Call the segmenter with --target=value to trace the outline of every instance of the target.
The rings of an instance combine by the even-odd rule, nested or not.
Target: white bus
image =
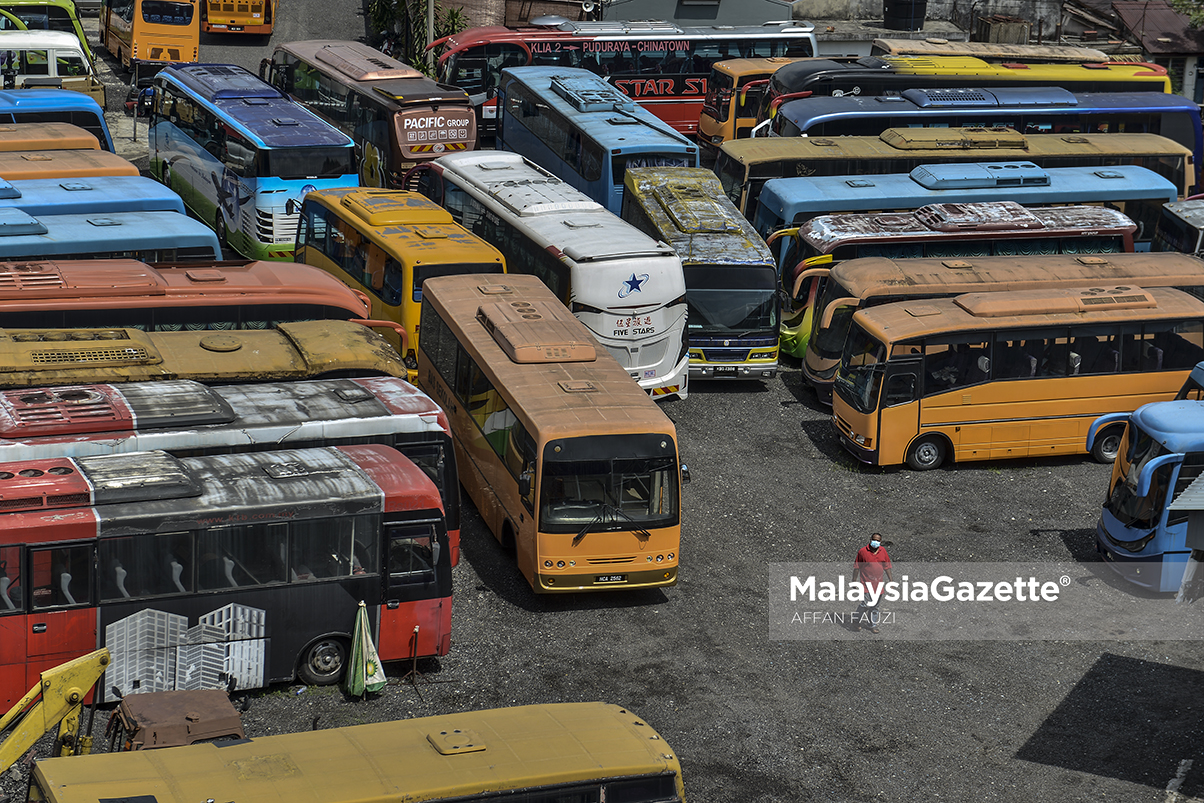
[[[445,156],[411,171],[406,184],[447,208],[456,221],[503,252],[510,273],[524,273],[538,276],[654,399],[687,396],[688,357],[686,288],[681,262],[669,245],[655,241],[564,182],[516,154],[507,152],[477,151]]]

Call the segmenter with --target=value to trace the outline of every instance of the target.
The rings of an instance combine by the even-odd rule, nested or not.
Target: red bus
[[[190,262],[177,267],[164,263],[152,265],[131,258],[0,262],[0,328],[133,328],[149,331],[269,329],[282,322],[337,319],[393,328],[393,323],[369,321],[370,305],[366,296],[319,269],[297,264],[264,261]]]
[[[400,452],[380,444],[177,458],[160,451],[0,463],[0,619],[0,706],[9,707],[49,668],[104,646],[113,654],[102,689],[116,688],[121,694],[178,689],[255,688],[296,678],[311,685],[337,683],[346,667],[359,602],[368,602],[376,644],[383,661],[446,654],[450,645],[451,587],[450,553],[439,494],[429,478]]]
[[[460,525],[460,487],[448,415],[427,395],[403,379],[391,375],[281,382],[256,382],[211,386],[184,379],[108,384],[81,384],[0,391],[0,452],[6,461],[99,455],[161,449],[179,457],[226,453],[235,447],[243,452],[373,443],[396,447],[427,474],[440,492],[446,514],[452,566],[458,564]]]
[[[541,23],[515,28],[495,26],[474,28],[434,41],[429,47],[444,46],[439,65],[439,81],[465,89],[478,113],[478,132],[491,136],[496,129],[496,94],[503,68],[518,66],[564,66],[588,69],[602,76],[680,132],[693,135],[697,130],[712,63],[731,58],[808,57],[816,55],[815,31],[810,23],[766,23],[762,25],[681,27],[666,21],[572,22],[560,17],[541,17]]]

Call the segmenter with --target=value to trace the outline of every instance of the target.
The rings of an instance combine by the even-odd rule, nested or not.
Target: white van
[[[91,96],[101,107],[105,109],[105,87],[96,75],[93,66],[84,53],[76,36],[63,31],[45,30],[0,30],[0,74],[3,78],[2,88],[55,87],[77,91]]]

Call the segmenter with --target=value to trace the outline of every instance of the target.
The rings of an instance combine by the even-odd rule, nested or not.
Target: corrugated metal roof
[[[1177,11],[1163,0],[1121,0],[1112,4],[1112,8],[1120,18],[1125,28],[1138,38],[1145,51],[1152,54],[1189,54],[1204,53],[1204,30],[1191,29],[1187,16]]]

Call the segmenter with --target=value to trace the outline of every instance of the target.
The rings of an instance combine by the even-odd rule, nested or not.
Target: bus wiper
[[[609,521],[617,521],[622,519],[635,525],[635,519],[621,509],[602,501],[599,515],[585,525],[573,539],[572,545],[577,546],[584,537],[594,526],[605,522],[609,516]],[[642,542],[651,539],[651,534],[647,529],[640,527],[633,527],[632,531]]]
[[[601,503],[600,513],[594,519],[584,525],[583,527],[574,538],[571,546],[576,547],[581,542],[586,534],[596,525],[603,523],[604,515],[609,507],[606,503]]]

